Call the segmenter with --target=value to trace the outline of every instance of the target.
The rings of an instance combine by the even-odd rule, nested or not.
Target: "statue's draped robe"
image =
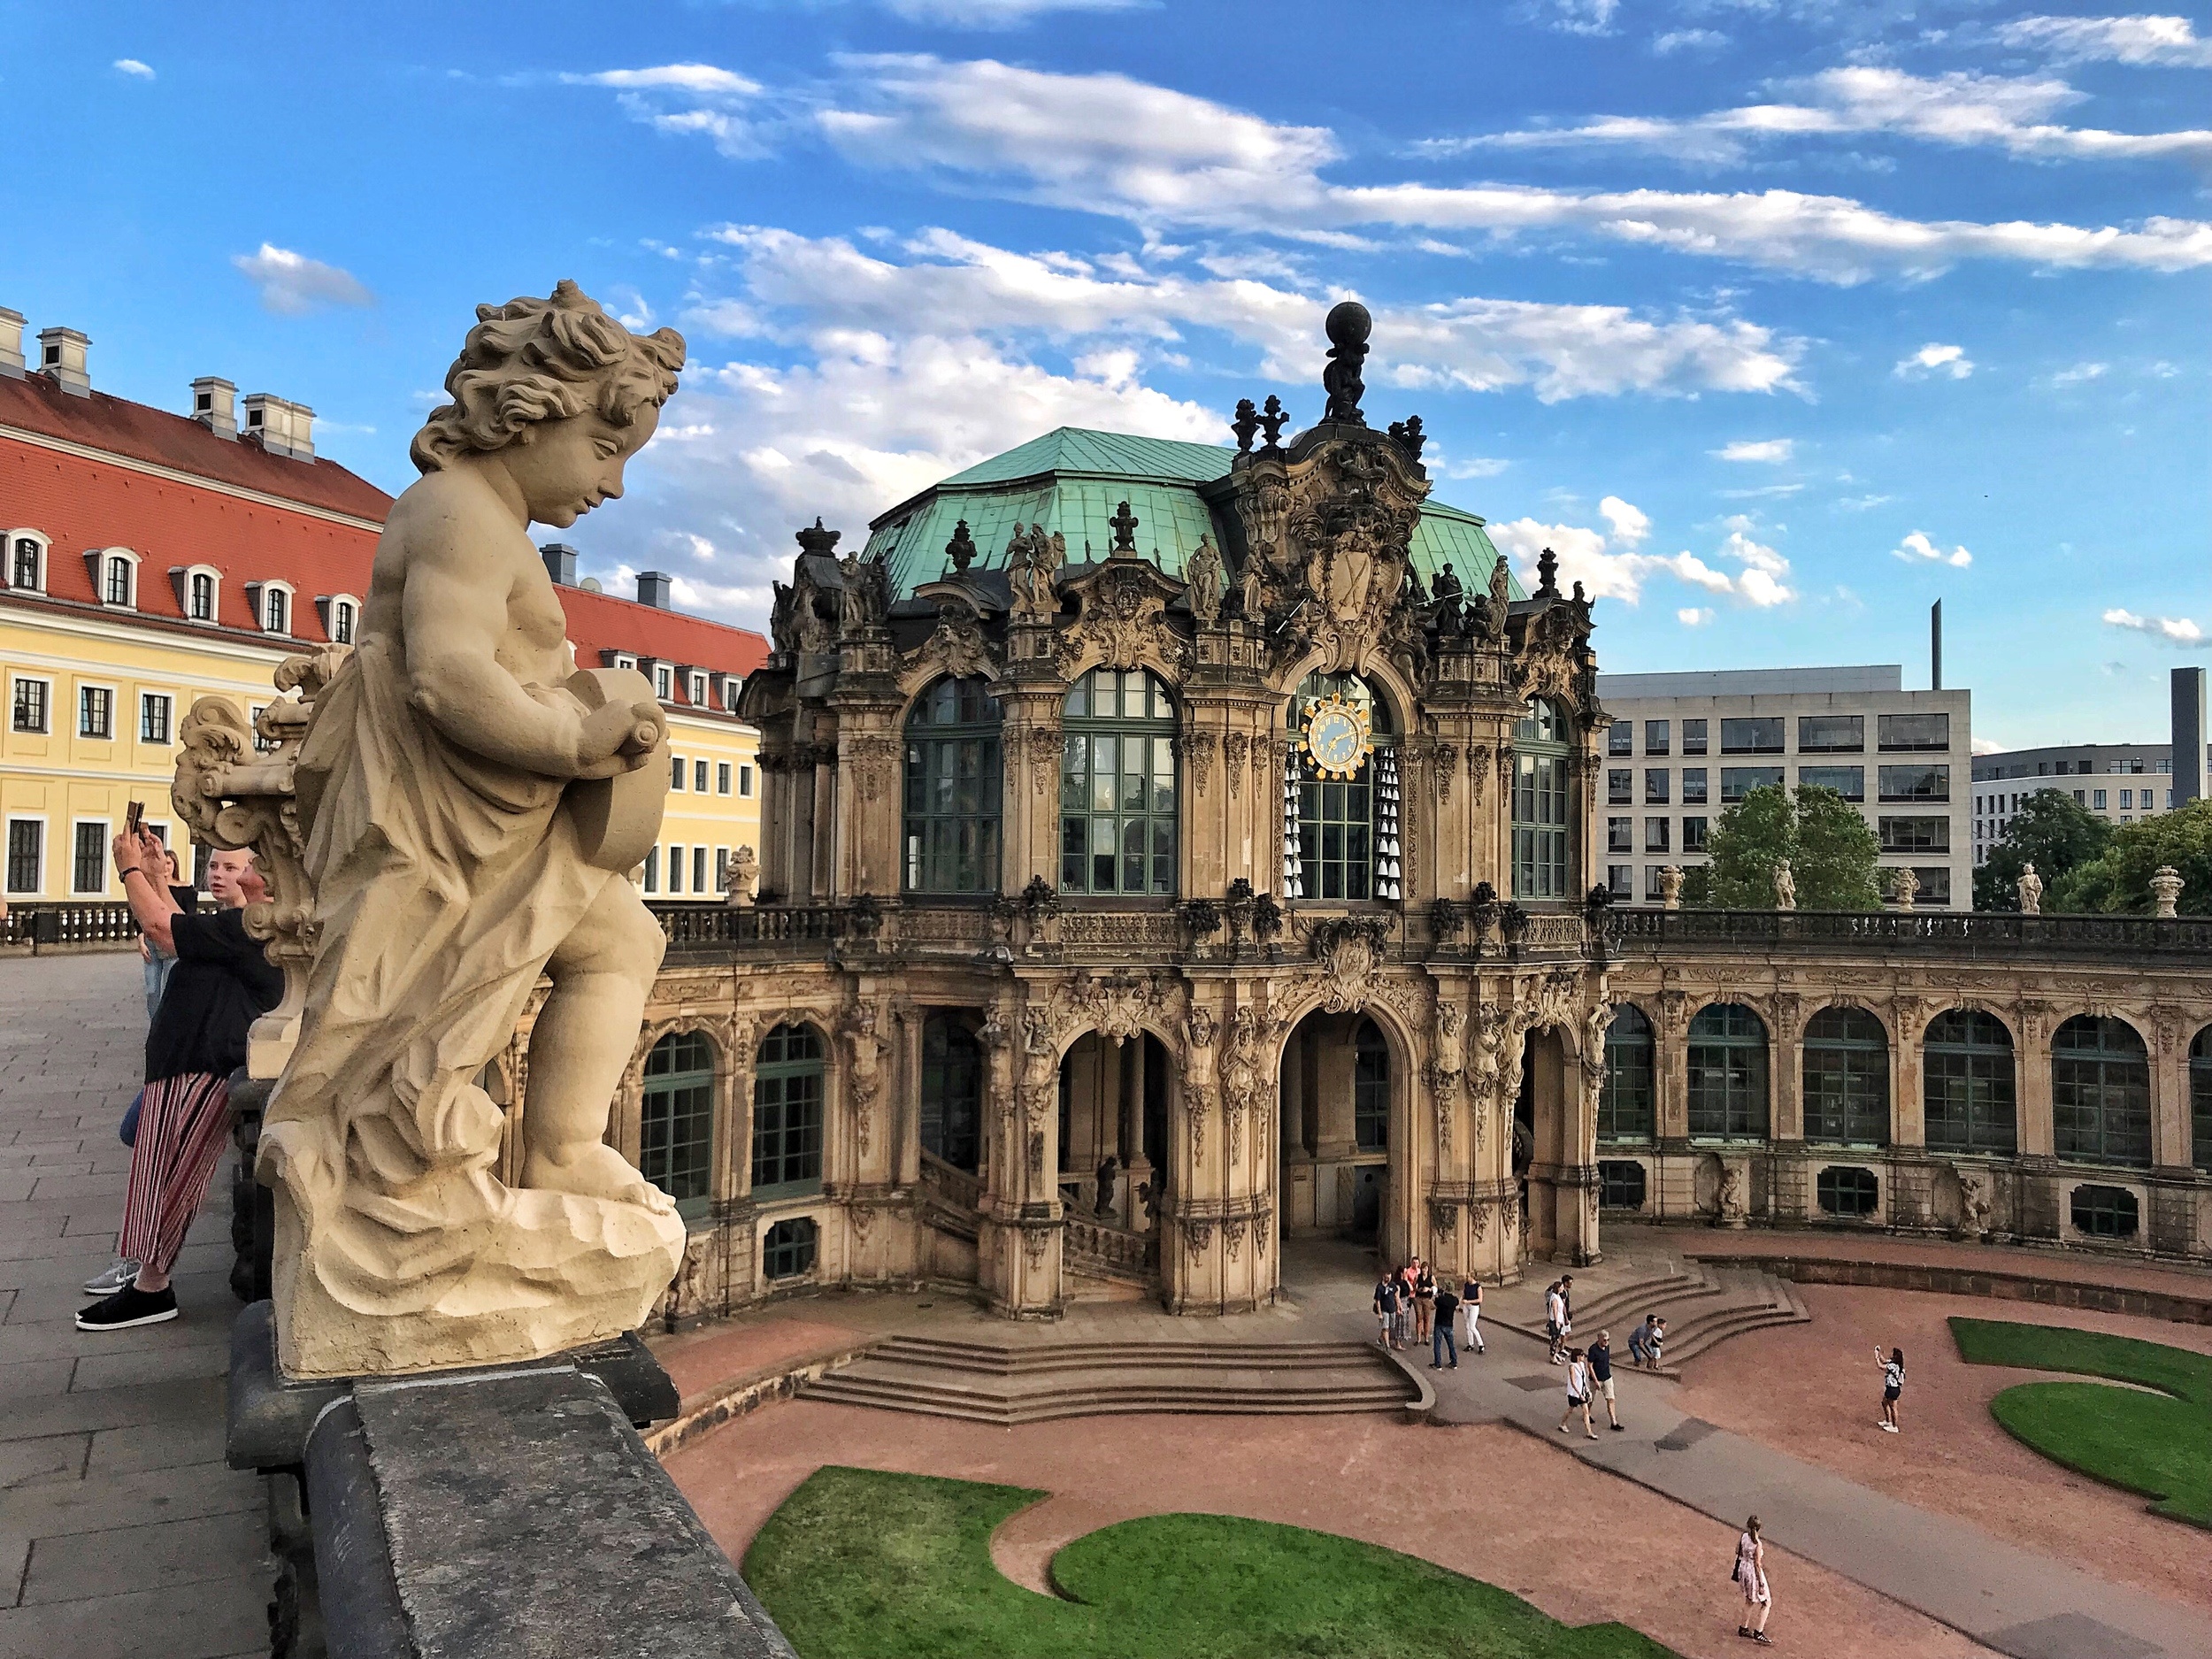
[[[365,1316],[466,1316],[573,1295],[572,1270],[667,1248],[671,1220],[638,1206],[548,1191],[508,1189],[496,1178],[503,1116],[479,1083],[485,1067],[509,1045],[540,971],[613,876],[586,863],[558,780],[513,768],[461,749],[409,704],[406,671],[390,641],[373,636],[357,650],[318,703],[299,764],[298,792],[316,899],[317,951],[299,1042],[268,1110],[259,1149],[264,1179],[284,1185],[303,1223],[303,1261],[285,1264],[342,1307]],[[564,688],[527,686],[526,694],[545,703],[572,701]]]

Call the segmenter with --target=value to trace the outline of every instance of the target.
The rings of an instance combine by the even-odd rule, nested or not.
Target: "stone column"
[[[1768,1219],[1802,1220],[1813,1214],[1814,1196],[1810,1176],[1811,1164],[1805,1152],[1804,1097],[1803,1089],[1805,1005],[1801,997],[1783,992],[1771,998],[1770,1025],[1770,1092],[1767,1207]],[[1747,1204],[1755,1194],[1747,1193]]]
[[[2137,1022],[2153,1033],[2150,1056],[2152,1163],[2155,1169],[2185,1176],[2190,1172],[2193,1153],[2187,1029],[2178,1013],[2161,1010],[2152,1020]]]
[[[1146,1225],[1139,1188],[1150,1181],[1153,1165],[1144,1137],[1144,1100],[1148,1079],[1144,1036],[1140,1033],[1122,1044],[1123,1068],[1118,1146],[1123,1164],[1118,1203],[1125,1226],[1141,1232]]]
[[[891,1154],[889,1179],[895,1187],[910,1188],[919,1179],[921,1150],[919,1135],[925,1013],[902,996],[894,1001],[892,1017],[896,1035],[896,1064],[887,1070],[886,1114]]]
[[[1648,1198],[1654,1217],[1662,1220],[1687,1220],[1694,1212],[1694,1161],[1690,1155],[1687,1125],[1687,1026],[1693,1011],[1689,995],[1679,990],[1662,990],[1657,999],[1658,1016],[1655,1021],[1655,1180]]]
[[[1920,1153],[1925,1147],[1924,1039],[1932,1011],[1920,999],[1901,998],[1893,1004],[1891,1027],[1891,1144],[1901,1152]]]
[[[2050,1039],[2054,1024],[2048,1011],[2039,1007],[2024,1007],[2018,1019],[2016,1097],[2019,1115],[2017,1151],[2021,1156],[2050,1158],[2055,1153]]]
[[[1064,1307],[1061,1258],[1064,1228],[1058,1193],[1057,1100],[1061,1047],[1050,1012],[1048,982],[1025,983],[1013,1098],[999,1112],[1000,1136],[979,1229],[979,1276],[993,1312],[1013,1317],[1056,1317]]]

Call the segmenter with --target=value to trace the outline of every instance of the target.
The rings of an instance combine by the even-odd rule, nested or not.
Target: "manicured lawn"
[[[1569,1628],[1506,1592],[1385,1548],[1287,1525],[1210,1515],[1170,1514],[1117,1524],[1075,1541],[1054,1560],[1053,1578],[1070,1601],[1041,1596],[1009,1582],[989,1559],[988,1539],[1001,1521],[1047,1494],[1017,1487],[832,1466],[815,1472],[772,1516],[744,1557],[746,1577],[804,1659],[1669,1659],[1671,1651],[1617,1624]]]
[[[2014,1323],[1953,1317],[1949,1322],[1962,1357],[1971,1363],[2073,1372],[2142,1385],[2163,1392],[2154,1395],[2090,1383],[2034,1382],[2006,1389],[1992,1401],[1993,1415],[2008,1432],[2047,1457],[2101,1480],[2151,1497],[2154,1512],[2212,1528],[2212,1358],[2162,1345],[2104,1334]]]

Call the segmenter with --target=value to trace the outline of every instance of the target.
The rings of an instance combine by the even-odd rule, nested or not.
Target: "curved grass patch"
[[[1000,1522],[1047,1494],[1031,1489],[834,1466],[819,1469],[772,1516],[745,1555],[744,1573],[803,1659],[1671,1659],[1671,1651],[1617,1623],[1571,1628],[1508,1593],[1394,1550],[1296,1527],[1216,1515],[1167,1514],[1112,1525],[1068,1545],[1053,1563],[1053,1578],[1070,1600],[1040,1596],[1009,1581],[990,1560],[989,1538]]]
[[[2150,1498],[2154,1512],[2212,1529],[2212,1357],[2131,1338],[2024,1324],[1954,1317],[1948,1321],[1962,1357],[1970,1363],[2073,1372],[2159,1390],[2149,1394],[2090,1383],[2033,1382],[2004,1389],[1990,1407],[2001,1426],[2039,1454],[2090,1477]]]

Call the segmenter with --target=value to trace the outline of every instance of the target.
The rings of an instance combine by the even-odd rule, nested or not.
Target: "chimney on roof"
[[[247,436],[258,438],[265,452],[303,460],[313,460],[314,451],[311,434],[314,411],[306,406],[264,393],[247,396],[242,401],[246,414],[245,429]]]
[[[21,379],[26,368],[22,345],[25,319],[21,314],[7,308],[0,308],[0,374]]]
[[[572,545],[556,541],[543,544],[541,549],[541,557],[550,580],[558,586],[573,587],[577,586],[578,550]]]
[[[235,442],[238,433],[235,406],[236,390],[234,384],[222,378],[211,376],[196,379],[191,384],[193,417],[219,437]]]
[[[640,603],[665,611],[672,608],[672,579],[668,573],[654,571],[639,572],[637,580],[637,597]]]
[[[91,389],[88,365],[89,337],[78,330],[64,327],[51,327],[40,331],[40,368],[60,389],[76,396],[88,396]]]

